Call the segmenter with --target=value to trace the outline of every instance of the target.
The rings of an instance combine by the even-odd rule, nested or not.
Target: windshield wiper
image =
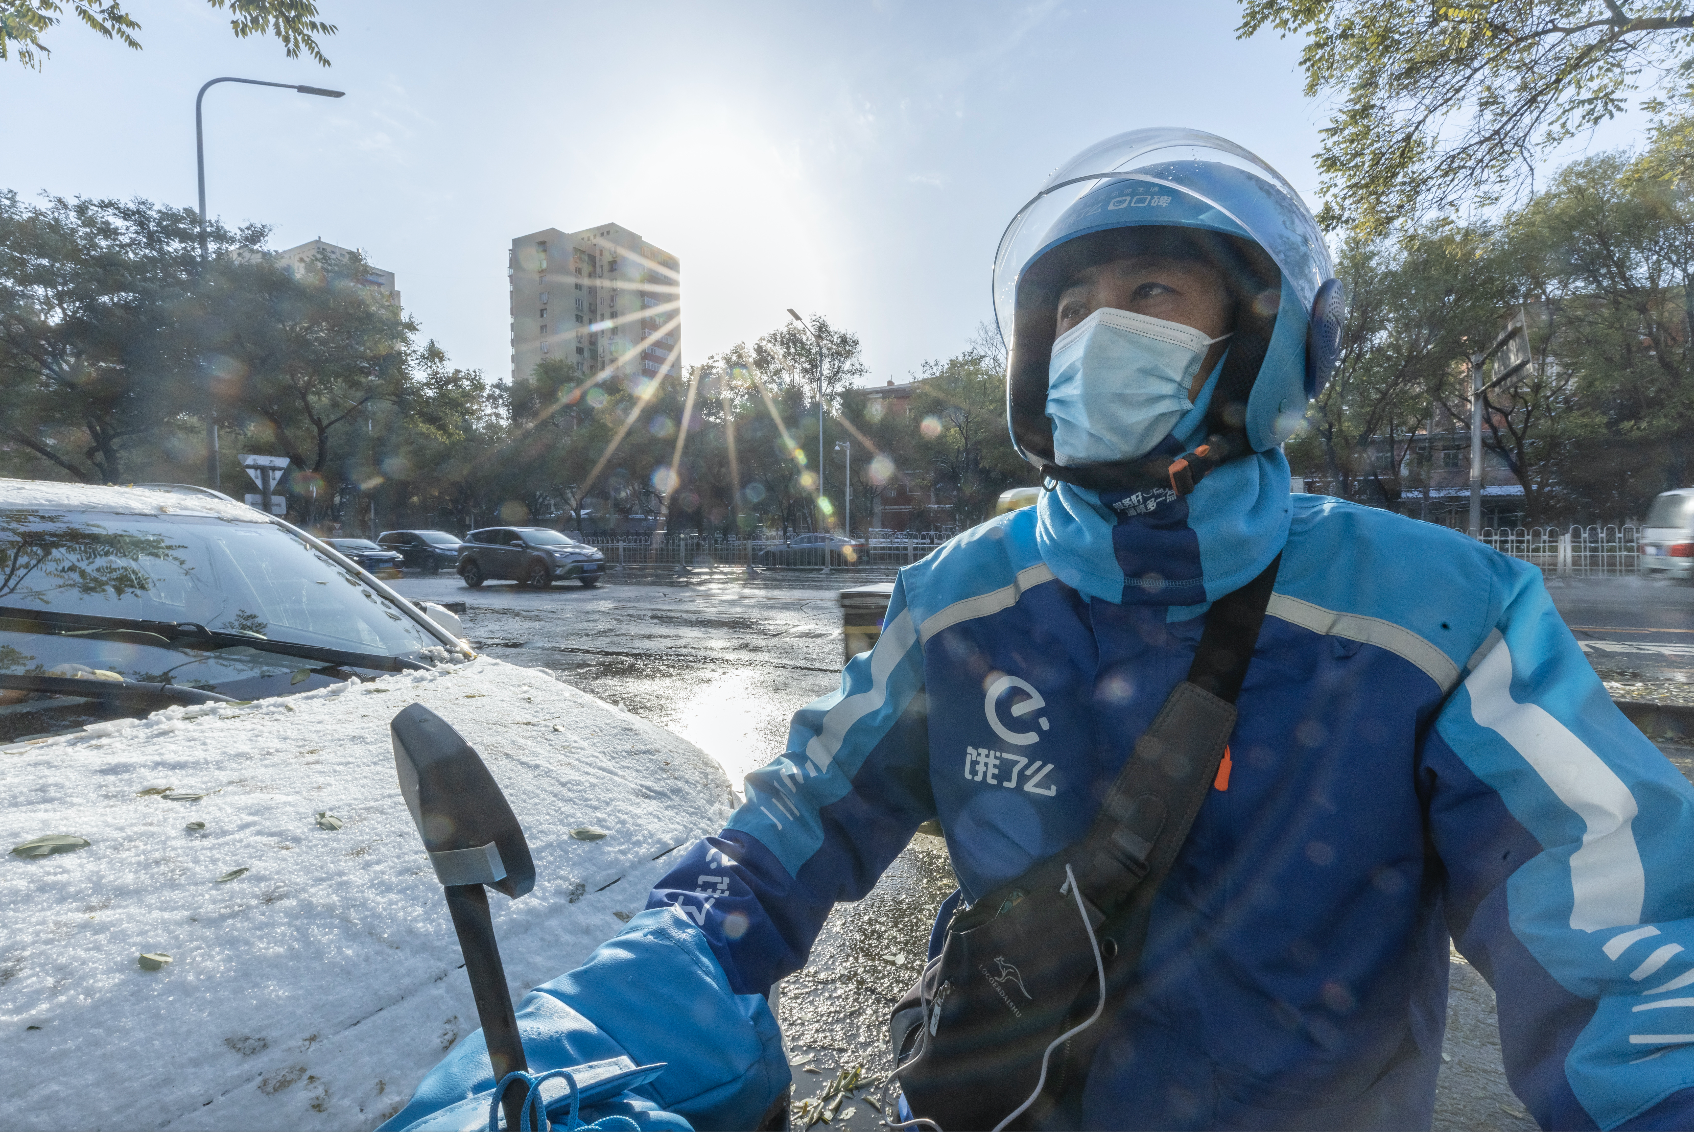
[[[35,692],[102,700],[159,700],[190,705],[210,703],[241,703],[234,698],[203,690],[165,683],[156,684],[131,681],[44,675],[24,675],[0,674],[0,689]]]
[[[0,606],[0,619],[18,619],[33,622],[58,635],[85,635],[101,631],[129,631],[151,634],[168,642],[201,641],[217,648],[238,646],[337,665],[383,671],[428,670],[429,666],[409,658],[367,653],[274,639],[244,631],[225,631],[210,629],[198,623],[166,621],[67,613],[56,611]]]

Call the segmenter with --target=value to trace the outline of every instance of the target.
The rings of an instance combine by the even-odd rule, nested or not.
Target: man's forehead
[[[1062,291],[1092,285],[1103,277],[1152,271],[1173,271],[1196,272],[1214,276],[1220,274],[1215,266],[1200,257],[1155,253],[1140,253],[1117,257],[1082,268],[1073,273],[1063,286]]]

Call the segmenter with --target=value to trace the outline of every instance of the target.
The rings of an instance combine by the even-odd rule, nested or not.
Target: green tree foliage
[[[1482,446],[1521,483],[1528,522],[1609,520],[1641,514],[1656,492],[1694,482],[1694,464],[1685,441],[1694,425],[1694,358],[1689,337],[1694,318],[1694,203],[1689,182],[1664,180],[1645,172],[1668,159],[1662,148],[1638,154],[1603,154],[1571,164],[1557,174],[1539,197],[1493,222],[1443,223],[1405,229],[1395,238],[1349,240],[1339,256],[1338,271],[1348,286],[1351,306],[1341,363],[1288,452],[1298,471],[1325,479],[1337,493],[1380,505],[1406,504],[1429,480],[1428,429],[1452,436],[1469,431],[1470,356],[1488,348],[1514,312],[1526,315],[1532,363],[1485,393]]]
[[[1348,288],[1349,310],[1339,363],[1322,393],[1307,411],[1307,431],[1290,442],[1289,455],[1300,467],[1318,469],[1341,495],[1390,505],[1404,493],[1403,466],[1428,460],[1427,445],[1419,447],[1418,433],[1427,437],[1437,405],[1454,387],[1456,369],[1478,339],[1494,332],[1500,308],[1497,267],[1491,230],[1439,225],[1417,231],[1398,244],[1354,238],[1342,247],[1336,270]]]
[[[1307,95],[1328,97],[1337,103],[1318,157],[1326,206],[1320,219],[1327,228],[1347,224],[1370,238],[1468,202],[1492,203],[1531,174],[1537,154],[1619,114],[1644,75],[1651,80],[1686,71],[1694,60],[1694,16],[1681,0],[1242,0],[1242,38],[1267,30],[1306,38],[1302,58]]]
[[[196,344],[202,352],[216,413],[225,420],[232,414],[249,430],[257,423],[279,454],[288,455],[295,466],[321,477],[331,457],[331,434],[381,401],[397,404],[405,390],[410,360],[409,342],[416,325],[402,319],[397,308],[376,298],[356,281],[368,274],[368,266],[358,254],[341,260],[320,252],[320,278],[299,277],[264,259],[223,259],[210,265],[195,291]]]
[[[142,45],[133,33],[141,31],[141,25],[124,10],[119,0],[0,0],[0,61],[15,56],[22,65],[39,69],[51,51],[42,41],[43,34],[60,23],[67,6],[77,21],[104,37],[140,51]],[[237,38],[267,34],[277,37],[289,59],[305,54],[325,67],[331,63],[323,53],[317,37],[335,35],[337,28],[318,19],[318,9],[313,0],[208,0],[212,7],[231,13],[230,26]]]
[[[197,213],[134,201],[49,198],[42,205],[29,205],[9,191],[0,192],[0,399],[8,408],[0,418],[0,437],[28,451],[61,473],[86,481],[117,482],[131,475],[130,455],[137,446],[157,446],[187,404],[205,402],[195,389],[202,380],[189,307],[200,277]],[[262,227],[233,231],[213,223],[208,244],[220,257],[257,248],[266,234]]]
[[[1013,448],[1007,431],[1004,370],[978,349],[969,349],[944,363],[925,362],[922,387],[913,395],[910,412],[918,423],[913,454],[919,457],[918,466],[929,468],[935,481],[944,484],[961,529],[991,517],[999,495],[1008,488],[1033,482],[1037,473]]]
[[[1694,362],[1689,333],[1694,293],[1694,205],[1688,184],[1630,175],[1642,159],[1609,153],[1575,163],[1562,171],[1546,193],[1514,217],[1513,236],[1519,258],[1531,266],[1520,273],[1541,301],[1543,352],[1553,363],[1536,371],[1537,380],[1557,383],[1567,391],[1556,407],[1551,455],[1557,462],[1557,481],[1569,508],[1594,513],[1640,512],[1656,492],[1689,484],[1694,468],[1686,442],[1694,423]]]

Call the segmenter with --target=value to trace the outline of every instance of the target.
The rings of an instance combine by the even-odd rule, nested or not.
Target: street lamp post
[[[202,269],[208,257],[207,216],[204,164],[202,104],[206,91],[216,83],[228,82],[294,89],[297,93],[334,98],[344,97],[344,92],[304,85],[279,83],[234,77],[219,77],[205,83],[198,92],[195,106],[199,221],[199,240]],[[213,406],[209,395],[207,404],[208,476],[213,488],[221,487],[218,461],[218,437]]]
[[[821,372],[822,352],[821,342],[814,331],[792,307],[787,312],[814,341],[814,363],[815,377],[818,391],[819,453],[817,474],[818,484],[819,512],[823,511],[822,502],[824,498],[824,395]]]
[[[851,447],[850,442],[842,441],[835,444],[835,450],[845,453],[845,462],[844,481],[845,485],[844,534],[851,540]]]

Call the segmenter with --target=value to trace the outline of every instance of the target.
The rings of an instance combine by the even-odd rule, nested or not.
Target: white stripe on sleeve
[[[827,770],[837,753],[848,729],[855,723],[883,706],[887,695],[887,682],[890,675],[916,641],[917,635],[909,610],[904,610],[884,630],[871,654],[871,687],[865,691],[844,698],[826,713],[817,734],[806,745],[807,760],[819,775]]]
[[[1514,663],[1504,639],[1479,664],[1465,682],[1476,723],[1499,733],[1542,779],[1557,798],[1585,821],[1583,844],[1571,855],[1570,868],[1574,899],[1569,925],[1574,929],[1591,931],[1639,923],[1645,896],[1644,870],[1631,826],[1638,809],[1630,791],[1606,763],[1545,709],[1533,703],[1518,703],[1509,695]]]

